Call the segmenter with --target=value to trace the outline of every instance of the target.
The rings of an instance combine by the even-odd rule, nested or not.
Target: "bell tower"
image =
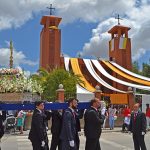
[[[109,57],[110,61],[114,61],[121,66],[129,70],[133,69],[132,68],[131,51],[131,41],[129,37],[128,39],[128,31],[131,29],[128,27],[120,25],[119,21],[118,23],[119,24],[115,26],[108,31],[111,35],[111,40],[109,42]]]
[[[129,70],[132,70],[132,66],[131,51],[131,40],[128,36],[128,32],[130,29],[131,28],[122,25],[121,26],[119,20],[121,19],[118,14],[118,17],[115,19],[118,19],[118,25],[116,25],[107,32],[111,34],[111,40],[109,42],[109,60],[115,62],[121,66]],[[113,83],[113,87],[126,91],[128,90],[128,87],[125,86],[121,84],[114,82]],[[132,82],[130,81],[129,81],[123,77],[114,72],[112,72],[112,75],[117,78],[128,82]]]
[[[61,43],[61,30],[58,28],[59,24],[60,23],[62,18],[56,17],[57,16],[52,16],[51,11],[49,16],[43,16],[40,23],[41,23],[42,26],[43,24],[43,28],[40,35],[40,67],[44,68],[48,70],[50,70],[56,68],[60,66],[60,61]],[[50,10],[53,9],[55,8],[49,8]]]

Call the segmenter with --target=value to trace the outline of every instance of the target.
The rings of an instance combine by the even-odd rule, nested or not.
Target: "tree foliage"
[[[137,61],[134,61],[132,65],[132,71],[137,74],[140,74],[139,67],[139,65]]]
[[[144,63],[142,64],[142,68],[140,69],[137,61],[135,61],[134,63],[133,61],[132,67],[132,71],[135,73],[139,74],[143,76],[148,77],[150,78],[150,63]],[[136,90],[137,93],[146,94],[150,94],[150,91],[143,90],[139,89]]]
[[[144,63],[143,64],[142,75],[148,77],[150,77],[150,64]]]
[[[75,94],[76,92],[76,84],[78,84],[82,82],[79,75],[74,75],[73,72],[69,72],[64,70],[65,69],[55,69],[51,72],[50,73],[48,72],[44,69],[40,69],[39,71],[39,75],[33,75],[33,78],[39,82],[39,84],[41,84],[44,90],[43,91],[43,99],[49,100],[50,101],[54,101],[52,100],[56,99],[56,90],[58,89],[59,85],[59,84],[63,84],[65,92],[66,93],[70,93]]]

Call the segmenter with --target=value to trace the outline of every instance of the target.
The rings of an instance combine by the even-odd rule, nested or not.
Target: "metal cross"
[[[52,4],[50,4],[50,7],[46,7],[50,10],[50,15],[52,15],[53,11],[54,10],[56,9],[52,7]]]
[[[120,25],[120,20],[122,20],[122,17],[121,19],[118,13],[117,17],[114,18],[118,20],[118,25]]]

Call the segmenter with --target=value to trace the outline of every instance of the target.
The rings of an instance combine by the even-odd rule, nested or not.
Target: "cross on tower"
[[[50,7],[46,7],[50,10],[50,15],[52,15],[53,11],[54,10],[56,9],[52,7],[52,4],[50,4]]]
[[[120,25],[120,20],[122,20],[122,17],[121,19],[118,13],[117,17],[114,18],[118,20],[118,25]]]

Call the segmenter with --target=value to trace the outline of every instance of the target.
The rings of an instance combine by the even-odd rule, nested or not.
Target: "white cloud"
[[[122,23],[120,24],[131,27],[131,29],[129,32],[129,37],[131,37],[132,41],[132,55],[133,61],[137,60],[141,57],[146,53],[146,51],[150,50],[150,44],[149,46],[150,40],[150,20],[149,13],[148,13],[150,9],[150,4],[146,3],[142,3],[144,4],[139,7],[134,7],[126,12],[124,12],[124,15],[126,15],[126,18],[120,22]],[[92,36],[89,40],[89,42],[85,43],[83,48],[83,52],[82,52],[84,56],[93,55],[97,57],[104,58],[108,57],[108,42],[110,39],[110,37],[108,33],[107,32],[110,28],[116,24],[116,22],[113,18],[109,18],[100,22],[96,29],[93,29],[92,32]]]
[[[13,54],[14,66],[20,66],[21,64],[25,64],[30,66],[34,66],[38,64],[37,60],[36,62],[34,62],[32,61],[27,59],[25,55],[22,51],[16,51],[14,48]],[[6,48],[0,48],[0,58],[1,56],[0,61],[0,66],[3,67],[9,67],[9,61],[10,53],[10,49]]]
[[[66,23],[70,23],[74,21],[79,20],[86,22],[100,22],[97,27],[97,28],[92,30],[92,37],[85,44],[81,53],[84,55],[95,55],[96,57],[100,57],[105,58],[108,54],[108,40],[111,38],[107,32],[116,22],[112,17],[115,13],[119,13],[121,16],[125,16],[126,20],[125,18],[121,23],[132,27],[130,31],[130,37],[132,37],[132,49],[133,59],[137,59],[144,54],[143,51],[145,52],[149,49],[150,33],[150,20],[149,13],[150,7],[149,0],[107,0],[50,0],[52,1],[46,0],[12,0],[14,1],[6,0],[1,0],[0,7],[0,30],[6,29],[14,27],[14,28],[19,27],[28,21],[28,20],[33,18],[33,14],[37,14],[42,11],[44,11],[43,15],[44,14],[48,14],[48,8],[46,11],[46,6],[48,6],[50,1],[56,9],[56,14],[64,19],[61,21],[65,24]],[[33,62],[29,60],[26,60],[25,55],[21,52],[16,53],[16,63],[22,63],[32,65]],[[19,57],[20,55],[25,60],[22,62]]]
[[[122,13],[132,8],[134,0],[125,0],[127,1],[121,0],[115,0],[115,4],[113,0],[51,0],[51,2],[56,9],[56,11],[57,15],[62,17],[63,19],[63,23],[69,23],[79,19],[80,20],[87,22],[96,22],[102,20],[106,17],[110,16],[115,11],[122,12]],[[19,27],[25,23],[34,16],[32,15],[38,13],[44,10],[44,14],[48,14],[48,8],[46,11],[46,6],[48,6],[50,1],[48,0],[12,0],[14,1],[6,0],[1,0],[0,5],[0,30],[7,29],[12,27],[17,28],[15,27]],[[112,4],[113,2],[113,6],[112,8]]]
[[[6,29],[14,27],[14,28],[19,27],[25,23],[30,19],[33,17],[33,13],[37,13],[41,11],[49,2],[48,0],[15,0],[1,0],[0,5],[0,30]]]
[[[142,48],[138,50],[138,53],[134,53],[132,59],[134,61],[136,61],[146,53],[146,50]]]
[[[92,37],[91,37],[89,42],[87,44],[86,42],[83,48],[83,52],[82,55],[85,56],[90,55],[88,56],[93,56],[102,58],[106,58],[108,55],[108,42],[110,38],[109,34],[106,32],[109,30],[110,26],[112,26],[114,23],[115,22],[113,18],[111,18],[109,19],[105,21],[104,21],[97,26],[97,28],[92,30]]]
[[[78,19],[82,21],[89,22],[95,22],[100,21],[104,19],[109,16],[111,16],[114,12],[118,12],[122,13],[129,10],[130,8],[131,10],[134,4],[134,0],[125,0],[127,1],[121,0],[115,0],[115,3],[114,0],[62,0],[58,0],[53,2],[56,3],[56,9],[58,6],[58,14],[59,14],[63,17],[63,21],[66,23],[73,22],[73,21]]]

